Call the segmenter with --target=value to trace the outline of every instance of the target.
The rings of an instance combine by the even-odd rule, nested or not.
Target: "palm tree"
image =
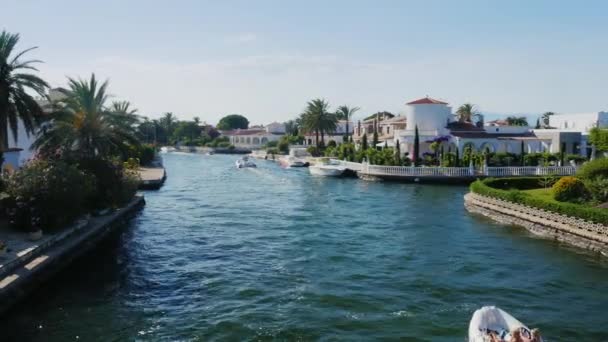
[[[324,144],[324,134],[326,133],[335,132],[337,121],[336,115],[328,112],[329,105],[328,102],[323,99],[315,99],[308,102],[306,110],[302,115],[303,128],[309,132],[315,132],[315,142],[318,148],[319,146],[319,133],[321,136],[321,143]]]
[[[90,80],[68,78],[69,90],[63,91],[66,96],[58,110],[52,113],[49,127],[39,132],[33,147],[45,155],[59,151],[74,155],[75,157],[89,159],[110,157],[126,153],[130,146],[140,144],[131,130],[125,128],[124,124],[117,124],[116,114],[104,106],[108,98],[107,91],[108,82],[98,83],[93,73]]]
[[[128,127],[134,129],[136,125],[140,123],[141,116],[137,115],[138,109],[132,108],[130,102],[126,101],[121,101],[117,102],[113,102],[110,108],[110,112],[115,120],[116,120],[115,124],[120,125],[124,125],[126,129]]]
[[[35,93],[46,98],[46,91],[48,84],[37,76],[23,71],[28,70],[38,71],[32,64],[42,62],[37,60],[20,61],[20,58],[37,47],[27,49],[13,55],[14,50],[20,38],[19,34],[12,34],[2,30],[0,34],[0,152],[8,148],[8,136],[9,128],[16,143],[18,137],[18,122],[21,121],[28,136],[33,133],[42,120],[42,109],[28,91]]]
[[[556,113],[553,112],[544,112],[542,116],[543,128],[550,128],[550,117]]]
[[[299,127],[298,121],[300,120],[287,120],[289,121],[285,122],[285,130],[286,134],[296,136],[298,132],[298,125]]]
[[[352,117],[353,117],[354,113],[361,109],[359,107],[355,107],[349,108],[348,106],[344,105],[339,107],[338,108],[336,112],[337,119],[346,121],[346,132],[345,136],[349,136],[349,122]]]
[[[508,125],[513,126],[528,126],[528,122],[526,117],[522,116],[520,117],[510,116],[506,118]]]
[[[159,121],[160,124],[164,129],[166,133],[167,137],[173,136],[172,135],[177,123],[177,120],[175,116],[170,112],[166,112],[163,116]]]
[[[474,105],[470,103],[465,103],[458,108],[456,112],[456,116],[461,123],[471,123],[473,119],[473,117],[479,117],[480,115],[475,108],[475,105]]]

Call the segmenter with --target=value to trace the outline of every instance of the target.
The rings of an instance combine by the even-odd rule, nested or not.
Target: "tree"
[[[535,124],[535,129],[541,129],[540,118],[537,118],[536,125]]]
[[[232,114],[222,117],[216,127],[220,130],[246,129],[248,128],[249,124],[249,120],[245,117],[239,114]]]
[[[162,142],[166,143],[169,143],[169,139],[173,134],[173,130],[174,132],[177,122],[177,120],[175,116],[170,112],[168,112],[163,115],[159,121],[160,126],[162,126],[166,135],[166,139]]]
[[[378,134],[376,130],[374,130],[372,140],[372,147],[376,149],[379,142]]]
[[[138,109],[131,108],[131,104],[127,101],[123,101],[117,102],[116,101],[111,103],[110,112],[114,114],[111,118],[115,120],[114,124],[118,125],[122,125],[126,128],[134,130],[136,125],[138,125],[140,121],[140,118],[137,114]]]
[[[103,82],[100,86],[93,73],[89,80],[67,78],[70,90],[64,90],[65,97],[57,111],[51,113],[51,125],[39,133],[32,147],[44,154],[52,154],[58,151],[68,154],[72,154],[78,158],[90,159],[101,158],[107,158],[127,155],[130,147],[139,145],[139,139],[129,130],[125,129],[124,125],[116,125],[117,114],[106,108],[108,81]]]
[[[520,117],[510,116],[506,118],[508,125],[513,126],[528,126],[528,122],[526,117],[522,116]]]
[[[285,123],[285,130],[286,134],[294,136],[297,136],[298,134],[298,122],[295,120],[290,120],[286,122]]]
[[[200,119],[201,118],[197,116],[193,118],[193,122],[198,125],[199,125],[201,121]]]
[[[364,149],[364,151],[368,149],[368,146],[367,135],[365,132],[362,138],[362,140],[361,147],[363,151]]]
[[[399,140],[396,140],[394,158],[394,164],[399,166],[400,164],[401,166],[401,155],[400,144]]]
[[[521,166],[525,166],[525,149],[524,142],[522,139],[520,149],[520,155],[521,161],[520,159],[521,165]]]
[[[417,124],[415,127],[415,131],[413,153],[414,164],[415,166],[419,166],[420,165],[419,154],[419,132]]]
[[[551,128],[550,125],[550,117],[554,115],[556,113],[552,112],[544,112],[542,116],[543,128]]]
[[[608,129],[602,129],[595,127],[590,130],[589,138],[589,142],[595,147],[597,151],[608,151]]]
[[[306,131],[315,133],[315,140],[317,147],[324,145],[324,134],[327,133],[335,132],[337,123],[336,115],[328,112],[329,105],[328,102],[323,99],[315,99],[308,102],[305,112],[301,115],[303,127]],[[319,135],[321,135],[321,145],[319,142]]]
[[[18,125],[20,119],[27,135],[32,134],[43,119],[42,109],[29,92],[34,93],[46,98],[47,83],[34,74],[22,72],[26,70],[39,71],[32,65],[41,61],[35,60],[22,61],[21,57],[37,47],[29,48],[18,53],[14,50],[21,37],[17,34],[12,34],[5,31],[0,32],[0,151],[7,149],[9,128],[16,143],[18,136]]]
[[[456,112],[456,116],[457,116],[459,122],[464,123],[471,123],[473,119],[473,117],[479,117],[480,115],[476,110],[474,105],[470,103],[465,103],[458,108]]]
[[[358,107],[349,107],[345,105],[338,107],[336,114],[337,119],[346,121],[346,131],[345,136],[349,136],[349,122],[353,116],[355,112],[356,112],[361,109]]]
[[[195,139],[201,137],[201,130],[198,124],[194,121],[181,121],[176,124],[176,127],[173,133],[172,137],[174,141],[182,141],[187,144],[192,144]]]

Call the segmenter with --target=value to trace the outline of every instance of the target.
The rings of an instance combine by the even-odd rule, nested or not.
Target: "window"
[[[389,134],[390,134],[390,126],[387,126],[386,129],[386,133]]]

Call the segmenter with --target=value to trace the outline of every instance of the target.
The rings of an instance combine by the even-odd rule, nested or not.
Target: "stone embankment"
[[[74,259],[98,245],[101,240],[124,227],[126,222],[132,217],[144,206],[145,202],[143,196],[136,196],[129,204],[122,208],[110,212],[105,215],[82,220],[63,230],[37,241],[19,252],[5,256],[0,267],[0,313],[4,312],[59,271],[71,263]]]
[[[608,257],[608,226],[583,220],[578,218],[570,217],[536,208],[510,202],[473,193],[469,193],[464,197],[465,206],[468,211],[489,217],[501,223],[512,224],[522,226],[537,235],[553,239],[593,251],[600,252]]]

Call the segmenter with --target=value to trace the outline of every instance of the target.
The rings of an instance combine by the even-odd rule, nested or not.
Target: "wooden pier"
[[[158,167],[143,167],[139,169],[139,173],[141,178],[140,189],[147,190],[155,190],[160,188],[164,183],[166,179],[166,172],[163,166]]]

